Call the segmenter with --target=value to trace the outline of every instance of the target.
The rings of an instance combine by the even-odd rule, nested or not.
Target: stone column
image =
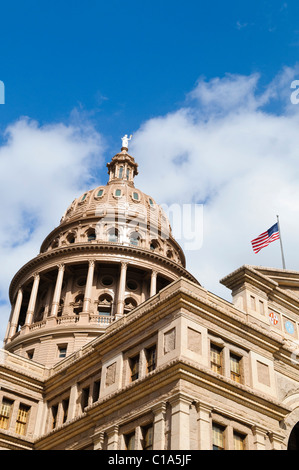
[[[187,396],[179,392],[176,396],[172,397],[169,401],[172,408],[171,421],[171,450],[190,450],[190,425],[189,408],[191,403],[191,399]]]
[[[117,450],[118,448],[118,438],[119,440],[118,431],[118,425],[114,425],[106,431],[108,440],[107,445],[107,450]]]
[[[196,403],[197,412],[197,416],[199,435],[199,450],[212,450],[212,442],[211,429],[212,431],[211,422],[211,407],[202,403]]]
[[[104,442],[104,432],[100,431],[102,432],[96,432],[93,436],[93,442],[94,446],[93,450],[103,450]]]
[[[127,263],[122,261],[121,266],[121,271],[120,276],[118,293],[117,310],[117,315],[121,315],[120,316],[124,314],[124,303],[125,287],[126,283]]]
[[[19,288],[14,308],[11,322],[9,334],[8,335],[8,339],[10,339],[16,332],[18,324],[22,303],[23,297],[23,292],[22,288]]]
[[[165,448],[165,424],[166,404],[164,403],[158,403],[152,410],[154,414],[153,433],[153,449],[156,450],[164,450]]]
[[[94,273],[95,265],[95,261],[91,260],[89,262],[88,272],[85,290],[83,309],[82,313],[89,313],[90,309],[91,297],[92,288]]]
[[[29,302],[26,316],[25,325],[31,325],[33,318],[36,302],[39,284],[40,278],[39,274],[35,274]]]
[[[62,286],[64,274],[65,266],[66,265],[62,264],[58,266],[58,273],[56,281],[55,289],[53,299],[51,313],[50,317],[57,316],[60,301]]]
[[[76,383],[71,386],[70,394],[68,411],[67,420],[68,421],[72,419],[76,416],[76,408],[78,397],[78,387],[77,383]]]
[[[151,275],[150,292],[150,297],[154,296],[156,294],[157,284],[157,273],[156,271],[152,271]]]
[[[254,443],[254,450],[266,450],[265,439],[267,432],[264,428],[262,428],[259,426],[256,425],[252,427]]]

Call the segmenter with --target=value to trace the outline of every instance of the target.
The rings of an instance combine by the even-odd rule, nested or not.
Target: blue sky
[[[0,110],[0,121],[2,128],[23,114],[44,123],[59,121],[67,121],[73,108],[77,107],[92,116],[98,129],[105,134],[109,144],[114,145],[119,135],[136,129],[148,118],[176,110],[201,75],[206,78],[221,77],[228,72],[247,75],[256,72],[262,73],[261,86],[266,83],[285,65],[293,65],[297,60],[299,43],[298,2],[268,1],[261,0],[245,1],[235,0],[207,2],[188,0],[184,2],[175,0],[112,1],[88,0],[84,2],[75,0],[53,1],[49,3],[38,0],[2,2],[0,39],[1,49],[0,78],[6,85],[6,106]]]
[[[187,266],[205,287],[228,299],[231,295],[219,285],[219,279],[245,263],[281,267],[279,244],[274,242],[257,256],[252,252],[250,241],[276,222],[276,214],[280,214],[287,268],[299,270],[299,258],[297,246],[299,194],[298,106],[290,101],[292,81],[299,79],[299,3],[295,1],[264,0],[213,2],[164,0],[122,1],[78,0],[51,1],[11,1],[0,4],[0,79],[5,85],[5,104],[0,105],[0,184],[1,200],[0,255],[2,267],[0,274],[0,332],[3,336],[10,309],[7,292],[11,278],[24,263],[37,254],[44,238],[57,225],[67,206],[85,190],[107,182],[106,162],[120,149],[122,135],[134,133],[129,150],[139,164],[140,173],[136,179],[136,186],[152,196],[159,204],[203,203],[203,245],[195,252],[186,252]]]

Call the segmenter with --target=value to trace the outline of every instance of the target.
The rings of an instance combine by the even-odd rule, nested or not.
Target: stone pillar
[[[256,425],[252,427],[254,444],[254,450],[266,450],[265,439],[267,431],[263,428],[260,427]]]
[[[83,309],[82,313],[89,313],[90,310],[91,298],[92,287],[94,274],[95,265],[95,261],[91,260],[90,259],[89,264],[87,278],[84,298]]]
[[[11,322],[9,334],[8,335],[8,339],[10,339],[16,332],[18,324],[22,303],[23,297],[23,292],[22,288],[19,288],[14,308]]]
[[[127,263],[122,261],[121,266],[121,271],[120,276],[118,293],[117,310],[117,315],[123,315],[124,311],[124,303],[125,287],[126,283]]]
[[[181,393],[179,393],[170,399],[169,402],[172,408],[171,419],[171,450],[190,450],[190,427],[189,408],[191,403],[191,399],[187,396]]]
[[[71,386],[70,394],[68,411],[67,420],[68,421],[72,419],[76,416],[76,406],[78,398],[78,387],[77,383],[76,383]]]
[[[272,450],[286,450],[286,448],[284,444],[284,436],[279,434],[275,432],[270,431],[268,433],[271,445]]]
[[[93,450],[103,450],[104,444],[104,432],[100,431],[102,432],[96,432],[93,436],[93,442],[94,446]]]
[[[164,403],[160,403],[156,405],[155,406],[152,410],[154,414],[153,433],[153,449],[156,450],[164,450],[165,448],[165,424],[166,404]]]
[[[199,435],[199,450],[212,450],[212,442],[211,429],[212,431],[211,422],[211,407],[207,405],[201,403],[197,403],[196,408],[197,406],[197,415]]]
[[[36,302],[39,284],[40,278],[39,274],[35,274],[29,302],[26,316],[25,325],[31,325],[33,318]]]
[[[56,281],[55,289],[53,299],[51,313],[50,317],[57,316],[60,301],[62,286],[64,274],[65,266],[66,265],[62,264],[58,266],[58,273]]]
[[[118,431],[118,425],[114,425],[106,431],[108,440],[107,445],[107,450],[117,450],[118,448],[118,438],[119,440]]]
[[[157,284],[157,273],[156,271],[152,271],[151,275],[150,292],[150,297],[154,296],[156,294]]]

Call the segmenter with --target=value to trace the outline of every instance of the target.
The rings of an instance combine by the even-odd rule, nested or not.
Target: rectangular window
[[[211,369],[215,372],[216,372],[220,374],[222,373],[222,348],[219,347],[213,344],[211,344],[210,349],[210,357]]]
[[[62,401],[63,417],[63,422],[64,424],[67,420],[69,404],[69,399],[67,398]]]
[[[32,360],[34,355],[34,350],[29,350],[31,351],[27,351],[27,355],[28,359]]]
[[[224,450],[225,441],[224,440],[224,434],[225,428],[222,426],[214,423],[212,427],[213,448],[213,450]]]
[[[141,428],[143,440],[142,438],[142,449],[145,450],[153,450],[153,425],[151,424],[149,425]]]
[[[56,429],[55,428],[57,424],[58,407],[58,404],[51,406],[52,422],[52,429]]]
[[[134,357],[129,359],[130,371],[131,377],[131,381],[134,381],[138,379],[139,375],[139,355],[137,355]]]
[[[127,450],[134,450],[135,448],[135,431],[129,434],[125,435],[124,434],[125,448]]]
[[[14,402],[5,398],[4,397],[0,408],[0,429],[8,429],[10,417],[11,416],[12,408]]]
[[[245,450],[245,440],[246,436],[237,432],[235,432],[233,433],[234,445],[234,450]]]
[[[156,345],[152,347],[145,350],[146,359],[146,363],[147,373],[151,372],[151,371],[155,370],[156,366]]]
[[[251,309],[255,310],[256,308],[256,303],[255,298],[252,294],[250,297],[250,299]]]
[[[58,356],[59,358],[63,358],[66,357],[67,350],[67,346],[66,345],[60,346],[58,346]]]
[[[235,381],[236,382],[241,383],[241,358],[238,356],[234,354],[230,354],[230,371],[231,379]]]
[[[23,404],[20,404],[17,417],[15,431],[16,433],[21,435],[25,435],[27,426],[30,407]]]
[[[263,315],[264,315],[264,302],[260,300],[259,301],[259,313]]]
[[[92,397],[93,403],[97,401],[98,401],[99,398],[100,388],[101,381],[99,380],[97,381],[95,381],[93,385],[93,395]]]

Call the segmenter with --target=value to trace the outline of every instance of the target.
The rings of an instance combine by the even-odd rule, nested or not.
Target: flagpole
[[[281,233],[280,228],[279,217],[277,214],[277,221],[279,233],[280,244],[281,250],[282,261],[283,269],[286,269],[284,256],[282,242]]]

